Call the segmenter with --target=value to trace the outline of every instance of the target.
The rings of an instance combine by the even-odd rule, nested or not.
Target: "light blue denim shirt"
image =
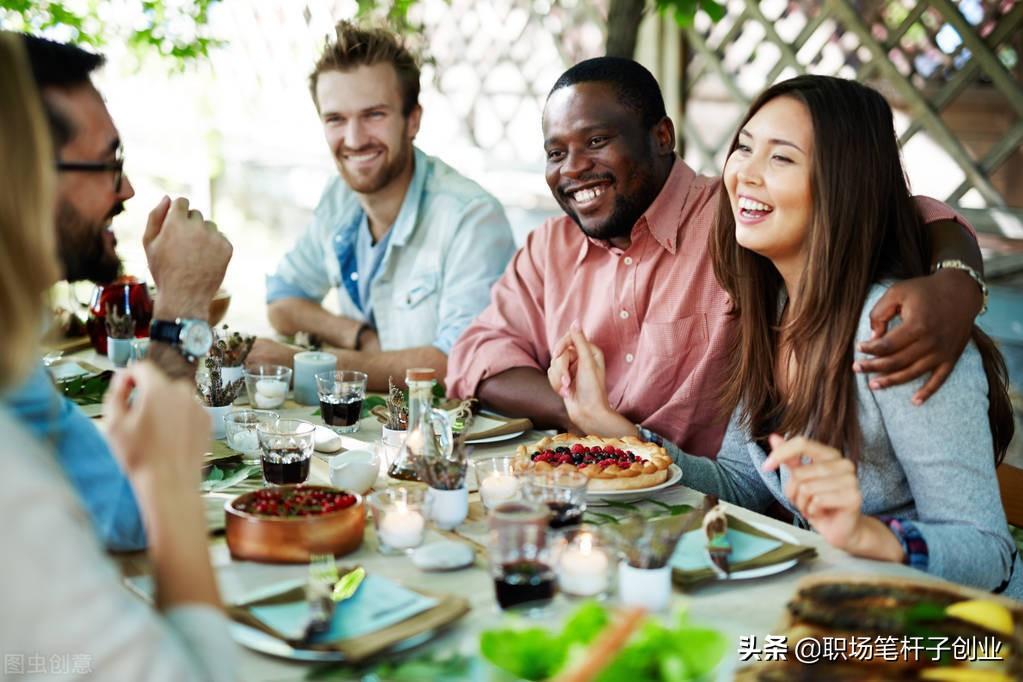
[[[14,390],[2,396],[2,402],[16,419],[35,436],[55,448],[57,460],[88,512],[98,536],[108,549],[118,551],[135,551],[146,547],[146,534],[133,490],[105,440],[92,421],[71,401],[62,396],[54,385],[46,368],[40,362],[25,382]]]
[[[358,236],[365,214],[356,194],[337,176],[330,180],[315,210],[312,223],[267,279],[267,303],[294,297],[320,302],[333,287],[338,289],[341,316],[368,322],[370,310],[383,351],[433,345],[446,354],[463,330],[489,303],[491,288],[510,261],[515,249],[511,228],[500,203],[476,183],[464,177],[442,161],[415,148],[413,177],[388,239],[383,256],[368,287],[368,300],[364,300],[358,276],[370,269],[359,263]]]

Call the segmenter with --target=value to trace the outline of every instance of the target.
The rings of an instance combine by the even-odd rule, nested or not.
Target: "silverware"
[[[730,574],[730,567],[729,562],[732,549],[727,537],[727,520],[724,509],[719,505],[717,497],[708,495],[704,501],[704,514],[702,526],[707,539],[706,550],[711,567],[719,579],[727,579]]]
[[[339,578],[333,555],[327,554],[314,554],[310,556],[309,574],[306,586],[306,598],[309,609],[309,617],[302,639],[302,643],[309,643],[315,635],[328,631],[334,611],[335,603],[332,597],[333,589]]]

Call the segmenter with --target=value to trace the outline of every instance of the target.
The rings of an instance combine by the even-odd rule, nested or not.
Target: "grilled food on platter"
[[[788,615],[782,634],[786,639],[786,660],[756,663],[739,672],[737,681],[803,680],[818,679],[864,682],[875,680],[969,680],[973,682],[1009,682],[1023,678],[1023,604],[969,588],[942,582],[859,576],[822,576],[803,579],[787,607]],[[801,641],[815,639],[816,662],[807,661],[806,649],[797,657]]]

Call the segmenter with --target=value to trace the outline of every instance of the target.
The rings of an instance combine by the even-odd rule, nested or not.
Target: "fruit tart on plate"
[[[667,479],[672,460],[663,447],[633,437],[607,438],[569,434],[559,434],[551,437],[546,437],[534,444],[519,446],[516,457],[516,469],[520,471],[531,469],[540,472],[571,468],[583,472],[589,479],[588,492],[622,491],[644,489],[661,484]]]

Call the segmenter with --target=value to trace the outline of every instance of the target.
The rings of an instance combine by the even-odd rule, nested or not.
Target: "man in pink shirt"
[[[509,415],[530,417],[538,427],[575,431],[547,375],[554,348],[574,323],[604,352],[609,400],[614,409],[647,428],[664,434],[688,452],[711,457],[718,451],[726,420],[715,400],[731,328],[727,297],[715,279],[707,242],[718,202],[720,178],[699,176],[675,155],[674,125],[666,115],[658,83],[646,69],[632,60],[605,57],[584,61],[565,72],[549,94],[543,117],[547,183],[566,216],[550,219],[531,234],[493,290],[491,304],[466,330],[451,350],[446,383],[451,396],[477,396],[485,406]],[[939,387],[968,341],[973,321],[983,304],[983,294],[968,272],[947,267],[930,276],[894,285],[873,311],[875,337],[862,348],[877,357],[856,370],[881,373],[871,382],[879,388],[934,373],[917,398],[924,399]],[[956,260],[979,272],[983,264],[971,230],[947,205],[920,197],[917,205],[932,231],[933,262]],[[905,323],[881,337],[886,323],[898,312]]]

